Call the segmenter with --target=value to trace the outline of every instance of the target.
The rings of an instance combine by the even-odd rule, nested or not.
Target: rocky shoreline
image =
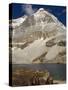
[[[43,71],[39,70],[35,70],[29,69],[23,68],[25,69],[16,69],[16,70],[12,72],[12,86],[26,86],[39,85],[45,85],[58,84],[65,84],[65,81],[63,80],[54,80],[53,76],[52,76],[48,70]]]
[[[53,78],[47,70],[43,71],[36,71],[30,70],[26,69],[28,70],[24,69],[18,70],[19,69],[15,70],[12,74],[12,86],[25,86],[38,85],[42,85],[53,84]]]

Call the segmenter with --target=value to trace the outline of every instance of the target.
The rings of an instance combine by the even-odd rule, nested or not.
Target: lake
[[[53,77],[54,79],[59,80],[66,80],[66,64],[51,64],[53,63],[49,64],[47,63],[45,64],[13,64],[12,67],[13,71],[18,68],[18,69],[23,68],[31,69],[36,70],[40,70],[45,71],[43,70],[48,70]]]

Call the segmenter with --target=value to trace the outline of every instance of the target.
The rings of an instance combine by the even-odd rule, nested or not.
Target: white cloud
[[[31,15],[35,12],[34,11],[32,7],[32,5],[25,5],[24,4],[23,9],[27,15]]]

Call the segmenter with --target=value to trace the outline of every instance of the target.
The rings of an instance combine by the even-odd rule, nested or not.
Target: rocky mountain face
[[[66,28],[55,16],[50,13],[46,11],[42,8],[39,9],[39,10],[32,15],[30,16],[21,16],[23,17],[16,19],[12,19],[14,20],[10,21],[9,28],[10,26],[10,33],[12,37],[12,43],[10,43],[10,48],[12,51],[12,63],[17,64],[22,64],[39,63],[65,63],[66,57]],[[11,47],[12,45],[12,49]]]

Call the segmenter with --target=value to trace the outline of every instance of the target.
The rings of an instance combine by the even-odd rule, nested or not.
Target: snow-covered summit
[[[63,29],[65,29],[65,27],[54,15],[50,13],[46,10],[43,8],[38,9],[33,15],[32,13],[32,16],[28,16],[26,15],[19,18],[15,19],[12,20],[12,27],[14,28],[21,25],[22,24],[26,21],[28,24],[29,22],[29,21],[26,20],[34,19],[32,21],[31,23],[30,21],[31,24],[34,20],[36,24],[42,22],[47,24],[48,23],[52,23],[52,22],[57,24],[58,26],[62,26]],[[31,17],[33,16],[33,18]]]
[[[43,8],[40,8],[35,14],[34,12],[34,16],[36,20],[41,19],[42,22],[52,23],[52,22],[57,24],[58,26],[62,26],[63,29],[65,29],[65,27],[54,15]]]
[[[24,22],[27,17],[26,15],[21,17],[20,17],[16,19],[12,19],[12,27],[15,28],[15,27],[20,25],[20,24]]]

